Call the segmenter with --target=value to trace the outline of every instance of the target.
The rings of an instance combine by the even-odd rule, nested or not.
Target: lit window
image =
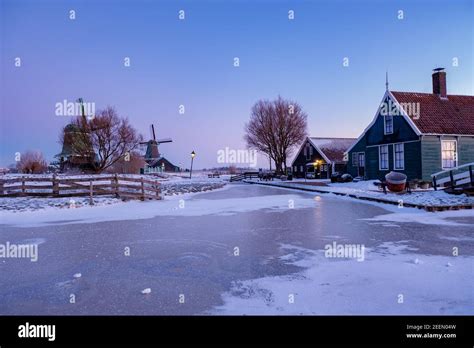
[[[403,143],[401,144],[395,144],[394,147],[394,169],[403,170],[404,168],[404,145]]]
[[[389,162],[388,157],[389,159],[388,149],[388,145],[382,145],[380,146],[379,147],[379,169],[382,170],[388,170],[389,168]]]
[[[454,140],[445,140],[441,142],[442,158],[442,168],[445,169],[453,168],[457,166],[457,151],[456,141]]]

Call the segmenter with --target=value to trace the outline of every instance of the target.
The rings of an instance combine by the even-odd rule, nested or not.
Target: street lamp
[[[192,176],[192,173],[193,161],[196,154],[195,151],[192,151],[191,154],[191,161],[190,176],[190,180]]]

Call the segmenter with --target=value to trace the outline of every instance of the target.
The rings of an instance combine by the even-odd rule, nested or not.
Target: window
[[[394,169],[397,170],[403,170],[404,168],[404,144],[402,143],[400,144],[394,144]]]
[[[360,152],[359,154],[358,152],[358,167],[363,168],[365,167],[365,154],[364,152]]]
[[[304,172],[303,167],[301,164],[300,168],[300,172],[304,173],[302,172]]]
[[[309,160],[311,158],[312,154],[312,148],[309,143],[307,143],[306,148],[305,155],[306,153],[306,159]]]
[[[388,170],[389,168],[389,160],[388,149],[388,145],[380,145],[379,148],[379,170]]]
[[[442,168],[443,169],[453,168],[457,166],[457,144],[455,140],[442,140],[441,145]]]
[[[392,134],[393,132],[393,115],[385,115],[384,118],[384,134]]]
[[[357,167],[358,165],[358,153],[354,152],[353,154],[352,152],[352,166]]]
[[[294,166],[294,172],[297,172],[297,166]]]

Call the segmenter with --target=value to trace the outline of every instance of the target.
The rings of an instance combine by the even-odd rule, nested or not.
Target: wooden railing
[[[474,162],[472,162],[453,168],[435,173],[431,175],[433,183],[433,186],[436,191],[439,186],[445,186],[453,188],[460,185],[470,184],[470,186],[474,186],[474,176],[473,174]]]
[[[161,199],[161,190],[159,181],[142,178],[127,177],[122,175],[95,176],[61,177],[54,175],[50,177],[22,176],[12,178],[0,179],[0,197],[64,197],[87,196],[91,197],[91,203],[93,196],[108,195],[112,195],[118,197],[132,198],[144,200],[147,199]]]
[[[244,179],[259,178],[259,172],[247,172],[240,174],[232,176],[231,175],[230,182],[239,181],[243,180]]]

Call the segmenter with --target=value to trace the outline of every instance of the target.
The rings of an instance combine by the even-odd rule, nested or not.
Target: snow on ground
[[[290,201],[294,209],[315,207],[318,203],[311,196],[305,197],[293,194],[274,195],[240,198],[214,199],[197,199],[187,200],[190,194],[170,197],[164,200],[156,201],[131,201],[125,204],[94,206],[85,206],[80,209],[46,209],[22,213],[10,211],[0,211],[0,223],[20,227],[34,227],[60,223],[64,224],[75,223],[92,223],[105,221],[132,220],[152,218],[158,216],[181,216],[226,215],[263,209],[269,209],[277,211],[289,210]],[[229,186],[219,189],[224,191]]]
[[[5,210],[22,212],[53,208],[79,208],[89,206],[89,197],[79,196],[77,197],[0,197],[0,211]],[[162,192],[162,196],[171,196],[196,193],[219,189],[223,187],[225,183],[222,179],[216,178],[210,179],[204,176],[200,176],[191,179],[178,176],[171,176],[168,178],[152,178],[160,181]],[[94,206],[100,206],[121,203],[122,199],[112,196],[96,196],[93,198],[94,202]],[[71,178],[78,177],[83,178],[88,176],[82,175],[80,176],[65,176],[62,178]],[[51,187],[47,189],[43,189],[33,190],[38,192],[45,191],[51,192]],[[35,175],[34,178],[40,178],[48,177],[48,175]],[[127,177],[141,178],[143,176],[137,175],[127,175]],[[108,176],[103,174],[94,176],[95,178]],[[41,182],[37,182],[38,187],[45,184]],[[9,175],[10,179],[16,175]],[[97,184],[102,182],[98,180]],[[107,180],[102,183],[108,183]]]
[[[418,204],[416,205],[439,206],[474,205],[474,197],[470,197],[465,195],[454,195],[446,193],[442,190],[434,191],[433,189],[427,190],[414,191],[410,194],[398,194],[387,191],[386,195],[374,185],[375,180],[371,180],[346,183],[331,183],[327,180],[308,180],[308,183],[315,182],[322,182],[328,186],[315,186],[305,185],[304,180],[286,181],[280,181],[276,180],[269,183],[286,187],[302,188],[324,192],[337,193],[356,195],[360,197],[366,197],[377,198],[385,200],[389,200],[398,203],[401,199],[405,203]],[[261,182],[256,179],[246,180],[264,184],[267,182]]]
[[[234,282],[232,290],[223,295],[224,304],[212,310],[211,314],[286,315],[306,314],[310,315],[393,314],[425,315],[432,314],[474,314],[474,279],[467,275],[471,274],[474,257],[458,256],[432,256],[416,254],[402,242],[396,243],[384,243],[375,249],[365,249],[365,261],[359,262],[354,259],[333,259],[324,257],[324,250],[311,250],[284,244],[281,249],[286,252],[281,261],[304,268],[301,272],[290,275],[266,277],[257,279]],[[403,303],[399,303],[399,295],[403,295]]]
[[[55,209],[53,210],[62,209],[79,208],[89,206],[89,197],[62,197],[52,198],[30,197],[2,197],[0,200],[0,211],[22,212],[30,212],[35,210],[50,209]],[[115,204],[122,202],[121,199],[109,196],[100,196],[98,197],[94,197],[94,207]]]

